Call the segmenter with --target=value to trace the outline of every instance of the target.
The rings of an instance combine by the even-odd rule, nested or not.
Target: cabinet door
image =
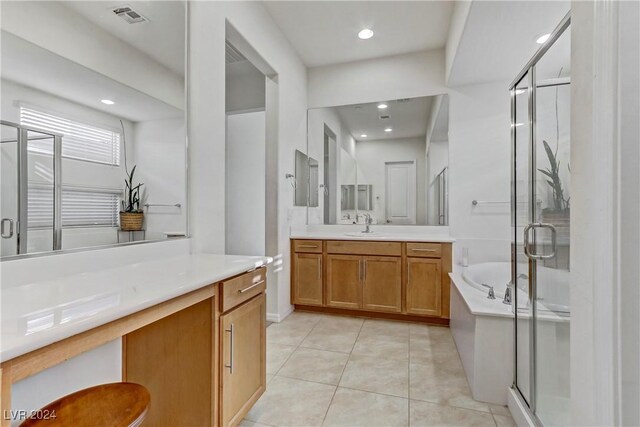
[[[322,254],[296,253],[294,256],[294,283],[293,304],[316,305],[323,305]]]
[[[366,256],[363,260],[364,264],[363,269],[363,308],[368,310],[390,312],[401,312],[402,307],[401,302],[402,298],[401,279],[401,258],[397,257],[380,257]]]
[[[327,255],[327,305],[333,307],[355,309],[361,308],[362,296],[361,297],[362,256],[340,255]]]
[[[417,258],[407,258],[406,311],[410,314],[437,316],[441,316],[442,312],[441,259]]]
[[[266,389],[266,299],[265,294],[261,294],[248,302],[221,316],[220,320],[221,334],[221,394],[220,417],[222,426],[237,425]]]

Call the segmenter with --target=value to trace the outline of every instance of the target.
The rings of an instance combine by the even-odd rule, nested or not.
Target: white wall
[[[172,206],[164,207],[152,206],[145,209],[145,217],[146,239],[165,239],[165,232],[171,232],[186,233],[186,189],[185,156],[186,158],[184,118],[172,119],[135,122],[134,127],[133,138],[134,158],[128,160],[129,168],[137,165],[135,176],[137,181],[144,183],[142,204],[181,204],[180,209]]]
[[[372,102],[383,100],[428,96],[440,94],[447,92],[444,79],[444,50],[435,50],[424,52],[413,53],[321,67],[310,68],[308,74],[309,108],[333,106]]]
[[[462,247],[469,247],[469,257],[471,263],[493,260],[510,260],[510,223],[510,179],[510,101],[507,82],[495,83],[458,87],[450,91],[449,130],[449,192],[450,226],[451,234],[457,239],[454,259],[458,257]],[[475,207],[471,203],[473,199],[491,201],[505,201],[500,204],[479,205]]]
[[[426,225],[425,199],[426,195],[426,142],[424,137],[396,139],[369,141],[360,141],[356,142],[357,184],[373,185],[373,216],[378,223],[385,223],[386,196],[385,191],[385,162],[404,161],[416,161],[417,194],[416,199],[417,213],[415,222],[419,225]]]
[[[226,192],[225,196],[226,206],[225,253],[239,255],[264,255],[266,251],[266,232],[265,227],[266,205],[265,195],[266,179],[265,162],[266,148],[265,111],[248,113],[227,115],[226,132]]]
[[[274,253],[268,253],[279,258],[279,264],[274,272],[276,279],[269,282],[268,297],[269,314],[283,317],[291,310],[289,279],[289,226],[305,223],[304,208],[293,208],[293,190],[284,174],[293,172],[295,149],[306,150],[306,68],[261,4],[253,2],[191,2],[189,11],[190,17],[191,68],[188,76],[191,84],[189,101],[190,115],[189,139],[190,143],[190,225],[194,240],[194,251],[199,252],[223,253],[225,249],[225,100],[221,95],[225,90],[225,20],[229,22],[276,72],[278,93],[277,112],[278,158],[277,189],[278,243]],[[273,299],[277,300],[275,313],[271,310]]]

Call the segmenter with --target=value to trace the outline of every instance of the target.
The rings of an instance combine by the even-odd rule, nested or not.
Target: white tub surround
[[[134,313],[228,278],[270,263],[272,258],[200,254],[196,255],[186,255],[143,262],[85,273],[81,273],[7,287],[2,290],[2,328],[0,358],[2,362]]]
[[[345,240],[397,241],[412,242],[432,242],[451,243],[456,240],[449,235],[449,227],[437,226],[414,226],[380,225],[375,224],[371,225],[372,234],[360,233],[365,229],[365,225],[361,224],[354,225],[309,225],[301,227],[292,227],[290,231],[290,239]]]

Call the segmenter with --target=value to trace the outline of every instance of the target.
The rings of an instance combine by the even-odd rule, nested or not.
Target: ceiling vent
[[[240,51],[227,41],[225,43],[225,54],[226,64],[230,64],[232,63],[239,62],[247,60],[247,59]]]
[[[124,6],[113,9],[114,14],[126,21],[127,23],[132,24],[141,23],[149,20],[141,14],[132,9],[130,6]]]
[[[385,120],[390,118],[390,116],[388,115],[381,115],[378,117],[382,120]]]
[[[396,102],[399,103],[406,103],[411,101],[411,99],[409,98],[405,98],[401,99],[397,99]]]

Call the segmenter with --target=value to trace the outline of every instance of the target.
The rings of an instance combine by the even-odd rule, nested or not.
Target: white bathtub
[[[537,293],[538,309],[542,311],[550,311],[560,314],[569,313],[569,271],[543,267],[537,267]],[[462,273],[464,281],[486,295],[488,291],[483,284],[494,287],[496,298],[501,300],[504,296],[506,286],[511,282],[511,262],[488,262],[465,267]],[[520,280],[518,294],[520,307],[524,307],[527,296],[525,286],[527,286],[527,280]],[[517,264],[518,274],[528,274],[528,264]]]
[[[507,262],[486,262],[459,269],[450,274],[452,280],[451,299],[451,314],[450,327],[461,357],[470,388],[475,399],[491,403],[505,405],[507,401],[507,391],[513,380],[513,325],[514,321],[513,306],[503,303],[504,292],[511,279],[511,264]],[[569,272],[539,266],[537,282],[538,337],[568,336],[569,314]],[[521,288],[517,290],[519,308],[518,319],[526,323],[530,314],[526,289],[528,282],[523,279],[518,284]],[[493,286],[496,299],[487,299],[488,289],[481,284]],[[518,274],[528,274],[527,264],[518,264]],[[568,343],[556,343],[557,351],[568,351]],[[520,331],[526,335],[527,330]]]

